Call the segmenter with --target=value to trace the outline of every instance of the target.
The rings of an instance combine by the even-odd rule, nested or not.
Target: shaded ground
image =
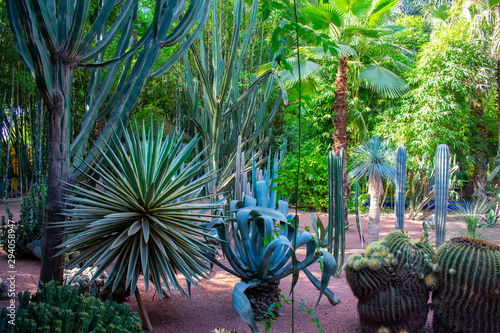
[[[192,299],[187,299],[178,293],[174,293],[173,297],[162,302],[152,288],[146,292],[142,281],[139,286],[155,332],[164,333],[207,333],[215,327],[223,328],[241,333],[250,331],[248,327],[239,317],[232,306],[232,290],[238,279],[215,267],[210,279],[201,281],[198,289],[192,289]],[[341,278],[332,278],[329,286],[342,301],[333,307],[324,296],[315,308],[318,292],[303,273],[296,287],[295,298],[297,302],[295,309],[295,332],[302,333],[319,331],[310,314],[298,311],[301,298],[307,302],[307,306],[313,310],[324,332],[333,333],[337,332],[352,333],[360,332],[357,310],[357,300],[352,293],[342,273]],[[38,278],[40,262],[32,260],[16,261],[16,291],[36,290],[35,282]],[[281,316],[276,319],[270,332],[292,332],[292,306],[284,304]],[[346,256],[363,251],[365,246],[361,246],[355,225],[351,225],[346,232]],[[466,229],[465,225],[450,218],[447,223],[447,238],[465,235]],[[380,238],[385,236],[394,229],[394,215],[383,215],[381,219]],[[481,238],[500,244],[500,227],[484,230]],[[414,237],[420,236],[422,228],[420,221],[405,221],[405,228]],[[7,258],[5,252],[0,250],[0,277],[5,280],[8,276]],[[291,277],[281,281],[281,288],[284,295],[289,299]],[[310,226],[311,220],[309,214],[299,213],[301,227]],[[11,203],[10,208],[14,215],[14,220],[19,218],[19,203]],[[362,216],[361,222],[364,234],[366,235],[368,221],[367,216]],[[132,297],[129,304],[134,311],[138,310],[136,299]],[[319,268],[316,264],[313,270],[319,278]],[[0,215],[5,215],[4,204],[0,208]],[[0,301],[0,306],[5,307],[9,301]],[[351,224],[355,223],[355,218],[351,216],[349,220]],[[323,221],[327,220],[327,215],[320,215]],[[434,233],[431,233],[431,242],[434,243]],[[264,333],[264,325],[258,326]],[[427,328],[431,327],[428,319]]]

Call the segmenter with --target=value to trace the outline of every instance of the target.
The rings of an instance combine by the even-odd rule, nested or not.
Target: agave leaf
[[[244,292],[249,288],[258,284],[259,283],[248,283],[243,281],[236,284],[233,290],[233,306],[236,311],[240,316],[250,327],[253,333],[258,333],[259,331],[255,321],[250,302]]]

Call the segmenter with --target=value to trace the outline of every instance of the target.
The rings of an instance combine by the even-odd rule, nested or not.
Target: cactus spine
[[[433,328],[435,333],[446,332],[472,332],[493,333],[500,332],[500,246],[489,242],[470,238],[459,237],[452,239],[441,246],[437,252],[437,263],[441,269],[437,275],[441,285],[433,294],[432,306],[434,310]]]
[[[436,240],[436,247],[438,247],[445,242],[447,209],[448,205],[449,188],[450,170],[449,172],[450,160],[450,156],[448,146],[444,144],[442,144],[437,147],[435,159],[435,185],[434,189],[435,195],[435,206]]]
[[[405,330],[409,332],[423,332],[428,312],[427,302],[429,297],[428,285],[425,280],[435,281],[432,271],[437,270],[437,265],[433,264],[434,251],[428,240],[423,238],[419,240],[412,239],[407,233],[401,230],[394,230],[383,240],[374,242],[368,245],[364,254],[355,254],[349,257],[345,270],[347,280],[354,294],[358,299],[358,309],[363,333],[375,333],[383,326],[391,332]]]
[[[345,221],[344,206],[343,183],[343,174],[344,150],[341,149],[338,157],[334,156],[333,152],[329,152],[328,159],[329,178],[328,182],[329,186],[329,212],[328,235],[328,250],[331,254],[333,249],[334,258],[338,264],[337,269],[336,276],[341,274],[345,253]],[[332,244],[333,238],[335,240],[334,245]]]
[[[397,150],[396,161],[396,172],[395,185],[396,189],[395,198],[395,206],[396,224],[396,228],[400,229],[404,229],[405,198],[406,176],[407,153],[404,146],[400,146]]]

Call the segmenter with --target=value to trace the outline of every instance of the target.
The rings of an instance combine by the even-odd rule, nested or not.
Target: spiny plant
[[[437,251],[437,263],[441,269],[437,275],[439,284],[439,288],[433,292],[432,307],[434,311],[433,324],[433,329],[435,333],[454,332],[476,332],[495,333],[500,331],[500,245],[472,238],[457,237],[443,244]]]
[[[427,304],[430,289],[434,288],[436,279],[433,272],[438,270],[438,266],[433,263],[434,251],[428,240],[423,238],[416,240],[412,238],[405,232],[398,229],[393,231],[384,239],[368,245],[364,254],[355,254],[350,256],[345,269],[346,273],[346,278],[354,294],[358,299],[358,310],[363,333],[374,333],[379,331],[382,326],[392,333],[401,330],[407,330],[411,332],[419,332],[423,330],[427,317],[428,309]]]
[[[275,154],[272,174],[270,160],[268,162],[268,169],[264,171],[262,180],[257,180],[257,170],[253,159],[252,178],[253,197],[246,196],[243,201],[232,201],[230,205],[231,212],[236,213],[232,218],[218,218],[213,221],[215,227],[221,240],[220,244],[222,252],[228,263],[229,267],[218,260],[212,255],[207,256],[209,260],[230,273],[240,278],[241,282],[236,284],[233,291],[233,306],[240,316],[250,327],[253,332],[259,332],[256,321],[261,319],[267,312],[271,304],[279,303],[280,297],[279,280],[293,274],[293,287],[298,280],[300,271],[304,271],[308,278],[320,291],[320,298],[324,293],[333,305],[340,301],[326,286],[337,265],[335,260],[329,252],[317,249],[316,244],[311,234],[306,231],[300,231],[294,228],[296,216],[288,213],[288,203],[282,199],[276,203],[276,186],[275,182],[278,165],[278,154]],[[320,282],[307,268],[321,259],[323,270]],[[298,248],[304,248],[306,252],[305,257],[300,260],[295,256]],[[276,315],[279,308],[275,307],[274,314]]]
[[[15,325],[5,324],[7,318],[5,308],[0,313],[0,325],[8,332],[14,332],[14,326],[16,332],[60,332],[64,333],[83,332],[108,332],[112,333],[131,332],[142,332],[141,320],[136,312],[132,312],[129,306],[121,305],[111,301],[103,302],[91,294],[80,295],[78,288],[67,285],[58,285],[53,281],[46,283],[40,284],[40,289],[34,295],[28,291],[18,294],[19,305],[15,315]]]
[[[201,153],[193,157],[192,153],[200,138],[195,138],[185,145],[182,141],[182,133],[175,132],[163,139],[163,125],[155,130],[151,123],[148,133],[143,122],[141,132],[137,123],[130,129],[124,129],[124,140],[115,134],[105,151],[100,152],[103,157],[100,163],[90,167],[93,174],[86,174],[87,178],[97,182],[101,189],[95,188],[82,180],[68,185],[69,193],[67,199],[72,207],[63,212],[71,221],[57,223],[59,227],[64,227],[69,238],[59,246],[60,254],[79,251],[79,254],[68,260],[65,266],[69,268],[80,267],[79,274],[89,267],[100,267],[94,273],[93,280],[111,265],[105,287],[109,286],[114,290],[123,283],[126,291],[129,287],[140,303],[140,296],[137,286],[138,278],[143,275],[146,291],[151,280],[162,299],[165,285],[167,294],[171,294],[171,286],[189,298],[191,285],[207,275],[209,268],[205,262],[206,253],[216,253],[213,245],[206,241],[208,229],[203,226],[209,217],[199,210],[215,209],[219,204],[205,203],[199,195],[205,185],[215,177],[214,172],[202,174],[209,159],[201,159]],[[188,292],[187,294],[178,282],[178,275],[186,277]],[[141,310],[146,325],[150,330],[150,324]]]

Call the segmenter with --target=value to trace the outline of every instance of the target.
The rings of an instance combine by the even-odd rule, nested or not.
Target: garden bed
[[[250,331],[248,327],[240,318],[232,306],[232,290],[238,279],[224,271],[215,267],[210,279],[200,281],[199,289],[193,288],[191,299],[187,299],[175,292],[173,297],[162,302],[152,287],[147,293],[143,283],[138,284],[155,332],[166,333],[188,332],[193,333],[207,333],[215,327],[223,328],[241,333]],[[324,332],[339,332],[350,333],[361,332],[357,310],[357,300],[352,293],[344,277],[344,271],[341,276],[330,280],[330,287],[342,301],[336,306],[331,306],[326,297],[322,298],[317,307],[315,305],[319,293],[302,273],[294,294],[297,302],[295,317],[295,331],[301,333],[318,332],[316,325],[312,320],[312,315],[304,311],[299,313],[300,300],[304,299],[319,321]],[[29,260],[16,261],[16,291],[35,290],[41,261]],[[354,253],[362,252],[365,246],[361,246],[355,224],[355,218],[350,216],[349,221],[351,225],[346,233],[346,257]],[[282,315],[274,321],[275,326],[270,332],[292,332],[291,305],[283,304]],[[464,224],[456,222],[450,217],[447,226],[447,238],[463,235],[467,231]],[[394,215],[382,215],[379,234],[381,238],[394,229]],[[420,221],[405,221],[405,228],[414,237],[420,236],[422,230]],[[500,239],[500,227],[492,229],[484,229],[483,238],[498,243]],[[5,280],[8,276],[6,252],[0,251],[0,277]],[[287,299],[291,299],[290,290],[291,277],[281,281],[281,289]],[[309,214],[299,213],[301,227],[310,226],[311,220]],[[19,216],[19,203],[11,203],[10,208],[16,220]],[[362,215],[361,222],[364,231],[367,231],[368,217]],[[136,299],[132,296],[129,304],[134,311],[138,310]],[[426,326],[430,332],[432,312]],[[8,301],[1,301],[0,305],[4,307],[8,305]],[[319,278],[318,266],[312,269]],[[260,324],[259,329],[264,333],[264,325]],[[5,215],[3,206],[0,210],[0,215]],[[323,222],[327,220],[327,215],[322,215]],[[432,232],[430,241],[434,242]]]

